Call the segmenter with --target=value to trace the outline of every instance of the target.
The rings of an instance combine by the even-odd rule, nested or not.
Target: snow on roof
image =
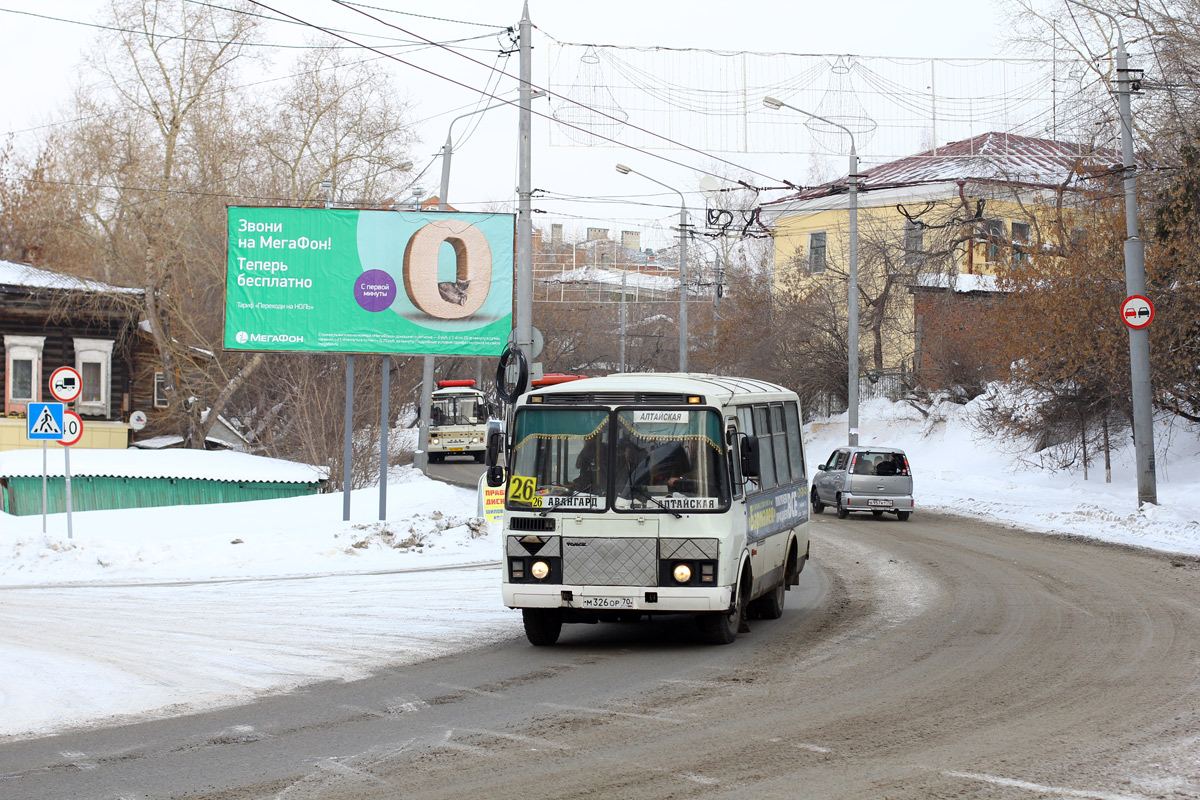
[[[1080,144],[1005,133],[989,132],[973,138],[952,143],[918,154],[860,171],[860,186],[865,190],[925,183],[966,181],[1056,187],[1070,181],[1075,173],[1089,174],[1106,171],[1119,165],[1119,158],[1113,152],[1102,149],[1090,149]],[[848,180],[844,178],[765,204],[775,205],[844,192]]]
[[[83,279],[34,267],[30,265],[0,260],[0,285],[16,286],[31,289],[53,289],[103,293],[143,294],[143,289],[113,286],[103,282]]]
[[[649,274],[590,266],[584,266],[540,278],[544,283],[575,284],[602,284],[617,287],[621,286],[624,277],[626,288],[638,288],[663,292],[677,292],[679,287],[679,278],[677,274]],[[696,292],[696,286],[691,286],[689,291]]]
[[[206,451],[186,449],[152,450],[76,449],[71,452],[71,476],[138,478],[191,479],[221,481],[247,481],[289,483],[314,483],[328,478],[328,469],[289,461],[228,451]],[[42,452],[39,448],[0,452],[0,477],[36,477],[42,474]],[[64,475],[64,450],[59,447],[47,451],[47,474],[56,477]]]
[[[942,289],[951,288],[958,293],[981,292],[1000,292],[996,276],[988,275],[957,273],[950,275],[939,273],[925,273],[917,276],[916,286]]]

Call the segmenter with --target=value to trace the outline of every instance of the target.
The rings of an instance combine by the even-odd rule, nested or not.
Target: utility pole
[[[532,125],[531,108],[532,93],[531,34],[532,26],[526,1],[519,27],[520,53],[518,187],[516,305],[516,343],[532,366],[533,349],[532,320],[532,229],[531,206],[531,138]]]
[[[1136,167],[1133,150],[1133,131],[1131,105],[1132,82],[1127,53],[1119,21],[1113,14],[1074,0],[1066,1],[1108,17],[1117,29],[1117,94],[1120,122],[1126,230],[1124,256],[1127,296],[1146,295],[1144,242],[1139,235],[1138,204],[1136,188]],[[1156,477],[1153,431],[1153,404],[1150,370],[1149,328],[1128,329],[1130,355],[1133,413],[1133,430],[1139,506],[1145,503],[1157,504]]]

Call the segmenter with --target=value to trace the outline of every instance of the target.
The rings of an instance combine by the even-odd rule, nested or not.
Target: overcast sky
[[[546,83],[551,41],[747,51],[953,58],[986,58],[1006,55],[999,2],[963,3],[952,0],[928,0],[916,14],[909,5],[891,0],[852,0],[840,3],[767,2],[750,5],[697,0],[688,3],[620,0],[595,3],[575,0],[531,0],[530,17],[539,29],[533,63],[535,84]],[[609,147],[551,147],[550,123],[543,119],[534,122],[533,186],[559,194],[629,198],[648,205],[581,204],[542,199],[534,207],[566,215],[595,215],[613,220],[614,228],[633,216],[655,219],[668,226],[678,210],[678,197],[638,177],[617,175],[613,165],[621,161],[684,192],[697,213],[703,213],[696,169],[710,169],[713,161],[701,154],[677,150],[641,152]],[[72,86],[80,80],[80,57],[97,32],[90,27],[0,11],[0,68],[5,76],[4,103],[0,104],[0,131],[24,131],[62,117]],[[455,151],[450,201],[465,211],[512,200],[515,194],[517,114],[506,107],[489,113],[477,131]],[[434,161],[450,120],[478,101],[477,94],[409,67],[393,64],[398,86],[408,97],[422,140],[412,152],[417,170],[431,165],[420,186],[436,192],[440,166]],[[520,1],[446,0],[437,4],[374,0],[369,5],[462,21],[498,25],[515,24],[521,16]],[[268,0],[267,4],[309,21],[359,31],[398,34],[329,0]],[[807,155],[724,153],[713,155],[768,176],[803,181],[814,173]],[[103,0],[5,0],[2,8],[87,22],[99,19]],[[426,51],[405,58],[474,87],[483,85],[485,70],[462,59]],[[379,15],[424,37],[440,40],[487,32],[487,28],[419,17]],[[496,38],[473,43],[483,49],[467,53],[489,65],[495,62]],[[298,42],[296,27],[275,24],[266,33],[272,41]],[[277,71],[284,73],[290,54],[277,55]],[[826,170],[840,170],[842,158],[822,166]],[[18,133],[18,143],[28,144],[33,133]],[[655,157],[655,153],[683,163],[673,164]],[[508,73],[518,72],[515,55]],[[460,122],[456,135],[470,127]],[[505,79],[511,92],[516,80]]]

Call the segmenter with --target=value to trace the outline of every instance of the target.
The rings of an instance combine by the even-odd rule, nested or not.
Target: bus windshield
[[[721,510],[728,506],[729,495],[719,415],[710,409],[634,409],[524,408],[517,414],[507,504],[512,509],[617,510],[663,512]]]
[[[486,411],[482,400],[474,395],[460,395],[439,398],[435,396],[431,403],[431,425],[436,426],[461,425],[475,425],[486,421]]]
[[[712,410],[693,408],[664,410],[628,409],[618,411],[615,438],[616,463],[614,508],[618,509],[715,510],[725,507],[730,501],[724,464],[720,416]]]

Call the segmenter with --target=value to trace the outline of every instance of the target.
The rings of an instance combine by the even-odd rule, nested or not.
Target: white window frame
[[[96,339],[75,337],[74,341],[75,355],[75,369],[84,377],[84,363],[98,363],[100,367],[100,401],[85,401],[82,392],[75,402],[75,408],[78,413],[94,416],[110,417],[111,395],[112,353],[115,342],[110,339]]]
[[[1008,225],[1003,219],[986,219],[987,237],[987,250],[986,263],[999,263],[1002,259],[1002,251],[1003,243],[1008,237]]]
[[[828,246],[827,231],[814,231],[809,233],[807,265],[810,274],[821,274],[826,271],[828,262],[827,250]],[[816,252],[820,253],[819,264],[816,257]],[[815,245],[819,238],[820,244],[819,248]]]
[[[170,403],[166,391],[165,371],[161,369],[154,370],[153,394],[152,402],[155,408],[168,408]],[[162,391],[158,390],[161,383]]]
[[[1012,260],[1014,266],[1021,266],[1029,262],[1029,250],[1021,248],[1030,248],[1032,235],[1032,224],[1023,222],[1013,222],[1011,226],[1013,251]]]
[[[45,336],[32,336],[4,335],[5,355],[5,414],[15,411],[25,411],[29,402],[37,402],[41,401],[42,365]],[[13,366],[14,360],[32,360],[31,385],[32,398],[16,398],[12,396],[14,371]]]

